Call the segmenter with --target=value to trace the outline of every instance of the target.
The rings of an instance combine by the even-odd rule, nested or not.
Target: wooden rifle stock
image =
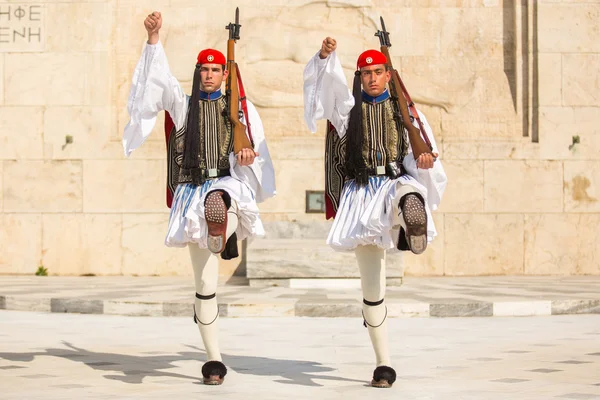
[[[251,142],[246,134],[246,126],[240,120],[240,114],[239,110],[240,100],[240,88],[238,80],[238,66],[235,60],[235,43],[240,37],[239,8],[236,8],[235,17],[235,23],[230,23],[225,27],[229,32],[229,39],[227,43],[227,66],[228,76],[226,82],[226,89],[228,105],[227,109],[229,118],[231,122],[233,130],[234,152],[237,155],[243,149],[247,148],[254,151]],[[245,119],[249,119],[249,115],[245,115]]]
[[[388,46],[381,46],[381,51],[385,56],[387,60],[387,67],[391,74],[391,78],[389,84],[391,98],[396,104],[402,118],[402,122],[408,133],[408,137],[415,160],[423,153],[431,153],[432,151],[431,146],[426,143],[422,138],[420,130],[413,125],[408,110],[408,105],[402,91],[403,86],[398,73],[393,67],[390,54],[389,53]]]
[[[227,46],[227,66],[228,76],[226,82],[226,92],[228,95],[228,116],[232,124],[234,145],[234,153],[237,155],[242,149],[247,148],[253,150],[251,143],[246,134],[246,126],[240,121],[239,104],[239,92],[237,68],[237,64],[235,61],[235,55],[234,51],[235,47],[235,40],[229,39]]]

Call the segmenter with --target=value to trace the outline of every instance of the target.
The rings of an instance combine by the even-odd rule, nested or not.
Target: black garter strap
[[[375,326],[372,325],[367,322],[365,317],[364,314],[364,310],[362,313],[363,319],[363,323],[364,327],[378,328],[379,327],[385,322],[387,318],[388,312],[387,305],[385,308],[386,312],[383,320],[379,325]],[[363,303],[368,306],[378,306],[384,303],[384,299],[379,300],[381,301],[373,302],[367,301],[367,300],[363,298]]]
[[[195,305],[193,306],[194,312],[194,323],[198,324],[199,323],[202,325],[207,326],[212,324],[215,322],[219,315],[219,311],[217,308],[217,313],[214,319],[209,323],[204,323],[198,319],[195,309]],[[210,295],[201,295],[198,293],[196,293],[196,298],[200,300],[210,300],[216,297],[216,293],[214,293]]]
[[[198,293],[195,294],[195,295],[197,299],[204,300],[210,300],[216,297],[216,293],[214,293],[210,295],[201,295]]]
[[[373,302],[368,301],[365,299],[363,299],[363,303],[368,306],[376,306],[381,305],[384,301],[384,299],[379,300],[381,301]]]

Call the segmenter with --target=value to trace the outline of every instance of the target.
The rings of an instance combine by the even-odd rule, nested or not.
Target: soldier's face
[[[223,66],[219,64],[202,64],[200,69],[201,83],[201,90],[205,92],[210,93],[214,92],[221,88],[222,82],[227,77],[228,71],[224,70]]]
[[[363,89],[369,96],[377,97],[383,93],[391,77],[391,73],[385,69],[385,65],[379,64],[381,65],[374,65],[361,68],[361,80]]]

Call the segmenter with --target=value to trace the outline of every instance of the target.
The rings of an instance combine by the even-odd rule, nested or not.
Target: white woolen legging
[[[189,243],[188,247],[193,267],[195,282],[196,293],[202,296],[209,296],[215,294],[217,290],[219,274],[218,265],[218,257],[207,249],[202,249],[193,243]],[[202,300],[195,297],[195,309],[198,322],[197,322],[207,355],[207,361],[222,361],[219,348],[218,331],[218,305],[216,296],[208,300]],[[232,205],[228,211],[227,232],[227,239],[236,231],[238,224],[238,208],[236,203],[232,198]]]
[[[385,251],[375,246],[358,246],[355,251],[360,272],[363,298],[370,302],[377,302],[385,298],[386,286],[385,263]],[[384,365],[391,366],[388,346],[387,315],[385,301],[381,304],[376,306],[369,306],[363,303],[363,312],[367,325],[369,334],[376,356],[376,365],[380,366]]]

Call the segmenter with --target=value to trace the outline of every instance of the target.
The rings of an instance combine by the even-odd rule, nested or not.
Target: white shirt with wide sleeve
[[[389,249],[393,248],[392,238],[388,231],[404,223],[398,220],[398,215],[391,215],[390,210],[399,211],[394,193],[399,193],[399,185],[411,185],[425,197],[428,216],[428,237],[431,241],[437,234],[430,212],[438,208],[447,184],[447,178],[440,160],[435,161],[433,169],[418,169],[410,145],[408,153],[402,162],[408,174],[398,179],[386,183],[379,187],[368,204],[363,204],[362,210],[338,210],[336,218],[359,219],[362,226],[351,226],[347,223],[343,225],[334,223],[327,242],[338,250],[350,250],[358,245],[375,244],[383,248]],[[304,115],[308,128],[314,133],[316,129],[316,120],[329,119],[340,137],[345,137],[351,111],[355,103],[340,62],[335,51],[325,59],[320,59],[319,52],[311,58],[304,70]],[[423,114],[418,111],[435,153],[439,152],[432,130]],[[349,207],[356,208],[356,202],[348,201]],[[378,232],[382,237],[374,238],[374,232]]]
[[[185,185],[179,185],[173,201],[167,237],[165,242],[168,246],[181,247],[190,242],[196,242],[201,247],[206,247],[206,227],[203,201],[208,189],[225,189],[238,204],[240,215],[240,223],[237,231],[238,239],[264,234],[264,230],[258,214],[257,204],[276,194],[274,169],[265,138],[262,122],[254,105],[247,101],[248,114],[243,121],[247,127],[246,118],[250,121],[255,150],[260,154],[251,166],[239,166],[234,153],[229,154],[231,176],[208,181],[204,186],[197,188],[189,188]],[[170,70],[163,46],[159,41],[156,45],[146,44],[134,72],[127,108],[130,116],[130,120],[124,130],[122,142],[125,155],[129,157],[131,153],[142,145],[152,132],[159,112],[168,111],[178,131],[186,125],[189,99]]]
[[[135,69],[128,101],[128,111],[131,119],[125,128],[122,141],[125,154],[128,158],[133,151],[141,146],[150,135],[155,125],[158,113],[163,110],[169,112],[177,130],[181,129],[186,123],[189,98],[183,91],[178,81],[171,73],[163,46],[160,41],[154,45],[146,44],[141,57]],[[262,122],[255,107],[248,101],[248,112],[255,149],[260,155],[250,167],[241,167],[234,161],[230,163],[232,176],[248,185],[255,192],[257,202],[261,202],[276,194],[274,169],[265,138]],[[236,160],[232,153],[229,161]]]

